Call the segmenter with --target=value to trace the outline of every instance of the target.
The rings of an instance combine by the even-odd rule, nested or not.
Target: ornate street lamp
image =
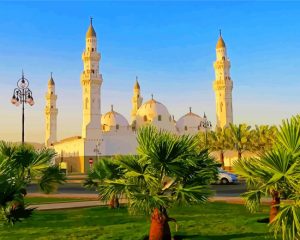
[[[211,122],[207,120],[206,114],[204,113],[203,119],[204,120],[200,121],[200,127],[203,127],[205,130],[205,146],[207,146],[207,129],[210,129],[212,126]]]
[[[18,80],[17,84],[17,88],[14,89],[14,92],[11,101],[11,103],[15,105],[16,106],[20,106],[18,105],[22,104],[22,144],[24,144],[24,107],[25,103],[30,104],[28,105],[32,106],[34,105],[34,101],[32,95],[32,91],[28,88],[29,86],[29,82],[24,76],[23,70],[22,72],[22,77]]]

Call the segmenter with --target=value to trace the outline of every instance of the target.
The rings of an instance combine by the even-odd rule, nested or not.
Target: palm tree
[[[211,131],[208,133],[208,137],[209,149],[212,151],[219,151],[220,153],[220,161],[222,165],[223,168],[224,166],[224,151],[230,148],[229,139],[229,135],[228,133],[229,129],[227,128],[222,128],[218,127],[215,131]]]
[[[257,210],[262,196],[272,196],[269,222],[275,238],[280,232],[284,240],[295,239],[300,239],[300,219],[299,221],[300,205],[300,126],[299,115],[290,120],[284,120],[278,131],[277,142],[270,151],[260,154],[258,158],[244,159],[240,159],[234,163],[234,168],[237,173],[246,179],[248,190],[243,196],[246,201],[246,206],[252,211]],[[289,200],[285,203],[281,203],[281,199]]]
[[[205,202],[211,193],[209,184],[217,179],[217,164],[209,155],[207,150],[199,150],[197,146],[198,145],[197,136],[176,136],[164,131],[159,131],[153,127],[149,126],[139,130],[137,138],[138,144],[138,156],[123,156],[115,160],[119,166],[119,170],[122,172],[118,178],[113,180],[109,179],[103,179],[101,184],[98,184],[98,191],[101,199],[108,200],[113,196],[118,196],[122,195],[126,197],[128,201],[128,208],[131,213],[142,212],[151,215],[151,222],[149,239],[153,240],[172,239],[168,222],[176,220],[168,216],[167,209],[175,204],[195,204]]]
[[[65,181],[65,176],[59,172],[59,168],[51,163],[56,154],[55,154],[54,150],[50,149],[35,150],[31,145],[19,145],[0,141],[0,213],[1,217],[6,221],[12,224],[24,218],[29,217],[32,210],[27,208],[24,203],[24,198],[26,194],[26,186],[33,180],[37,181],[38,185],[42,192],[49,193],[56,190],[57,186]]]
[[[253,150],[263,153],[271,149],[275,143],[276,136],[277,132],[278,131],[276,126],[262,125],[255,125],[255,130],[253,130],[252,140]]]
[[[238,153],[238,159],[241,159],[243,151],[247,151],[252,149],[251,138],[252,140],[252,135],[250,130],[251,128],[252,127],[245,124],[233,125],[235,124],[230,124],[229,126],[230,132],[229,130],[231,146],[236,149],[236,150]]]
[[[84,185],[87,188],[91,190],[97,190],[99,184],[103,184],[104,180],[113,180],[118,179],[121,177],[122,171],[120,171],[119,166],[114,159],[106,158],[101,158],[103,159],[98,159],[98,160],[94,165],[92,169],[88,174],[88,178],[85,180]],[[119,200],[118,196],[114,195],[113,195],[109,201],[109,207],[112,208],[118,208],[119,206]]]

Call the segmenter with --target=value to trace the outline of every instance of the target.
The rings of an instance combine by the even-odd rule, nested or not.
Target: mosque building
[[[83,68],[81,75],[82,99],[82,131],[81,136],[75,136],[57,141],[57,120],[58,110],[56,107],[57,96],[55,93],[55,84],[52,74],[48,83],[48,89],[46,94],[45,121],[45,146],[54,148],[58,155],[56,162],[66,162],[68,172],[75,172],[86,173],[90,168],[90,164],[97,159],[97,156],[110,156],[119,154],[123,155],[128,154],[136,154],[137,143],[136,138],[136,133],[138,129],[149,124],[153,125],[159,129],[166,130],[172,133],[180,135],[187,134],[196,134],[200,131],[205,131],[208,129],[203,126],[203,122],[208,121],[205,115],[202,117],[192,112],[192,109],[187,113],[176,121],[169,112],[166,106],[152,97],[149,101],[143,102],[140,85],[137,77],[133,88],[132,105],[130,124],[123,115],[116,111],[114,106],[111,106],[111,111],[101,115],[101,87],[103,80],[99,65],[102,56],[97,48],[97,36],[91,20],[90,25],[86,34],[86,47],[82,54]],[[214,63],[215,75],[215,80],[213,83],[213,87],[216,97],[216,106],[217,126],[223,127],[233,122],[232,105],[232,89],[233,85],[230,75],[230,62],[227,56],[225,43],[220,33],[216,48],[217,59]]]

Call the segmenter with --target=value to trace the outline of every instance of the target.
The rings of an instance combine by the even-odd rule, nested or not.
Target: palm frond
[[[175,190],[173,194],[175,196],[173,196],[176,201],[176,203],[180,205],[184,205],[189,204],[189,205],[203,203],[207,201],[208,197],[212,195],[212,191],[206,186],[192,186],[187,185],[183,187],[184,186],[180,185]]]
[[[277,238],[279,236],[284,240],[296,239],[300,239],[300,203],[299,199],[292,202],[286,203],[281,203],[280,207],[280,211],[273,221],[270,225],[270,231],[274,233],[274,238]]]
[[[48,194],[57,190],[58,185],[65,183],[66,177],[62,172],[61,174],[60,170],[58,166],[51,166],[46,169],[43,170],[42,175],[38,182],[38,185],[39,187],[43,192]]]
[[[265,195],[266,194],[262,191],[258,189],[259,190],[252,190],[248,191],[245,193],[241,194],[245,201],[245,205],[247,209],[251,212],[255,212],[259,210],[260,205],[261,201],[261,197]]]

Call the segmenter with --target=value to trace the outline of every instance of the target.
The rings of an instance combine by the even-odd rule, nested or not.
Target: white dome
[[[203,119],[203,118],[196,114],[192,113],[191,109],[190,108],[190,112],[181,117],[176,123],[176,127],[180,133],[198,133],[201,128],[200,124]]]
[[[170,131],[175,131],[175,126],[171,116],[168,111],[166,107],[161,103],[155,100],[156,99],[151,99],[143,104],[138,110],[136,115],[136,119],[137,127],[140,127],[147,124],[152,124],[157,127],[161,129],[164,129]]]
[[[119,113],[113,110],[113,107],[112,110],[103,115],[102,114],[101,120],[102,130],[107,131],[108,131],[112,128],[116,128],[118,131],[118,129],[126,127],[127,129],[129,126],[129,124],[125,117]]]

